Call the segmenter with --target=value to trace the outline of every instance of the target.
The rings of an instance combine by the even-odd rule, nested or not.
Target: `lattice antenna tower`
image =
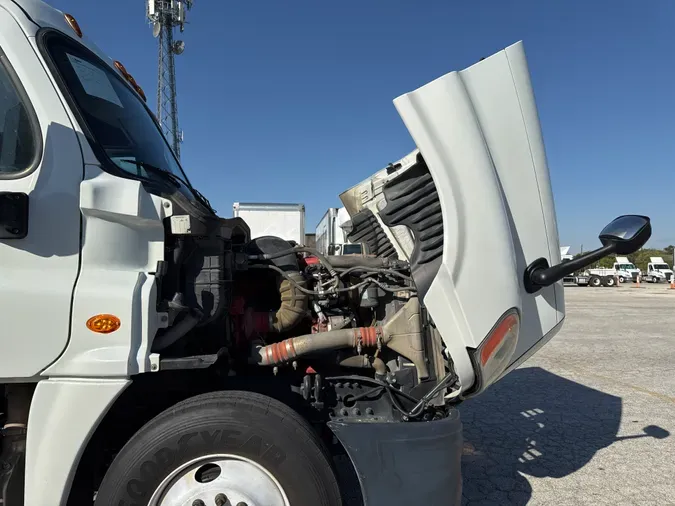
[[[192,8],[193,0],[146,0],[146,15],[152,26],[154,37],[158,39],[158,72],[157,95],[157,118],[177,158],[180,158],[180,145],[183,139],[183,134],[179,127],[177,101],[177,96],[175,62],[175,56],[182,54],[185,48],[185,42],[175,39],[174,32],[177,27],[183,33],[186,22],[186,12]]]

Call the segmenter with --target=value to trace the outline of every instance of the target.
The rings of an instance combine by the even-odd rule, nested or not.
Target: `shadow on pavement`
[[[528,481],[521,473],[530,476],[560,478],[579,470],[589,462],[597,451],[618,441],[643,437],[665,438],[670,435],[668,431],[655,426],[645,427],[642,434],[617,437],[622,411],[621,399],[553,374],[540,367],[516,369],[480,396],[461,405],[465,444],[463,459],[464,497],[463,504],[468,506],[509,505],[521,506],[527,504],[533,492]]]

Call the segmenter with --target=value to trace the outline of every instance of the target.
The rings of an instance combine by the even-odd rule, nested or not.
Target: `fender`
[[[461,458],[463,445],[462,427],[459,411],[453,408],[445,419],[426,422],[402,423],[343,421],[332,421],[327,424],[344,447],[353,465],[360,484],[364,506],[381,506],[393,504],[415,504],[429,506],[457,506],[461,505],[462,489]]]
[[[132,382],[127,379],[82,379],[63,378],[45,380],[38,383],[32,400],[29,414],[26,447],[25,487],[25,500],[18,504],[66,506],[72,482],[84,449],[100,422],[118,397]]]

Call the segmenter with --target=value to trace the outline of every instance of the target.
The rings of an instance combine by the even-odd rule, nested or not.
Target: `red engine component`
[[[270,331],[270,312],[255,312],[250,308],[246,308],[246,300],[242,297],[234,297],[229,311],[234,323],[234,338],[238,346],[245,344],[251,337],[257,334],[264,334]]]
[[[311,265],[315,265],[320,263],[319,259],[315,256],[308,255],[300,259],[300,262],[306,264],[302,267],[305,267]]]

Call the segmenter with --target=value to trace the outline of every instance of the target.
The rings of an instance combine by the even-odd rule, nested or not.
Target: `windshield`
[[[635,270],[636,268],[634,264],[620,264],[617,266],[618,270]]]
[[[118,73],[80,45],[58,37],[50,40],[48,50],[60,74],[73,97],[96,143],[102,148],[109,159],[120,169],[136,177],[154,180],[167,178],[160,172],[146,169],[143,165],[156,167],[173,174],[189,184],[175,156],[161,133],[157,123],[138,95],[129,87]],[[180,183],[181,193],[193,200],[194,195]]]
[[[360,254],[362,253],[362,248],[361,244],[346,244],[344,245],[343,246],[343,255]]]
[[[669,266],[666,264],[654,264],[653,267],[657,270],[670,270]]]

